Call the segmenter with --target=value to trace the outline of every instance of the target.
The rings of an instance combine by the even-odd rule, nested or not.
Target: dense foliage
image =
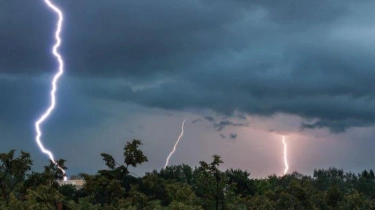
[[[127,209],[179,209],[183,210],[216,209],[323,209],[375,209],[375,176],[373,171],[364,171],[358,174],[346,173],[333,167],[327,170],[315,170],[313,176],[306,176],[296,172],[280,177],[273,175],[263,179],[251,179],[249,172],[238,169],[218,170],[222,162],[220,156],[214,155],[211,163],[201,161],[198,167],[193,168],[187,165],[172,166],[160,170],[147,173],[141,178],[131,172],[129,167],[135,167],[147,161],[147,158],[139,148],[143,144],[138,139],[124,145],[124,159],[120,164],[111,155],[103,153],[101,155],[107,167],[93,175],[85,174],[79,175],[86,181],[82,189],[77,189],[71,185],[65,185],[59,186],[56,180],[61,180],[64,174],[51,163],[40,173],[31,171],[32,161],[29,154],[24,152],[17,156],[14,150],[0,154],[0,209]],[[59,165],[64,168],[64,160],[58,160]]]

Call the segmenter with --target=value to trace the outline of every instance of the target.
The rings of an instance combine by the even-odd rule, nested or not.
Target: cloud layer
[[[238,113],[261,116],[271,116],[280,112],[303,117],[306,121],[301,128],[327,128],[333,132],[342,132],[349,128],[374,125],[375,119],[374,84],[375,52],[373,13],[374,3],[370,1],[337,1],[331,0],[315,1],[299,0],[277,1],[215,1],[205,0],[183,1],[111,1],[83,0],[78,2],[71,0],[60,2],[66,15],[63,52],[67,58],[67,74],[75,79],[78,90],[90,96],[117,101],[124,101],[144,106],[174,110],[209,110],[228,116]],[[9,76],[46,74],[55,65],[49,53],[54,16],[41,5],[34,2],[15,0],[1,2],[0,13],[0,74]],[[4,107],[0,112],[5,117]],[[1,97],[8,93],[1,92]]]

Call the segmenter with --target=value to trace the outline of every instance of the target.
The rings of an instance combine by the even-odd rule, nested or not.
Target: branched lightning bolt
[[[184,133],[184,126],[186,119],[184,119],[184,120],[181,127],[181,132],[175,144],[174,145],[173,149],[170,153],[166,160],[165,167],[163,168],[166,168],[169,162],[169,160],[172,155],[175,151],[178,144]]]
[[[284,163],[285,167],[283,176],[284,175],[287,173],[287,172],[289,168],[288,162],[287,159],[287,145],[285,140],[285,136],[282,136],[282,140],[284,147]]]
[[[55,39],[56,41],[52,49],[52,53],[56,58],[59,64],[58,71],[54,76],[51,84],[52,88],[50,92],[50,104],[43,114],[39,117],[35,123],[36,135],[36,141],[38,145],[42,152],[48,155],[50,159],[64,174],[64,180],[66,180],[65,172],[57,163],[54,159],[52,152],[46,149],[41,142],[42,132],[40,127],[44,122],[50,115],[54,109],[56,104],[56,96],[55,96],[57,89],[57,85],[59,78],[63,75],[64,71],[64,62],[62,57],[58,50],[61,44],[61,40],[60,36],[62,28],[63,20],[64,20],[62,11],[55,5],[48,0],[43,0],[46,4],[51,10],[57,14],[58,18],[55,33]]]

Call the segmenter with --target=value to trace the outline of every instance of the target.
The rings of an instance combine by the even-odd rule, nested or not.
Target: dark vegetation
[[[214,155],[211,163],[202,161],[198,167],[192,168],[186,164],[168,167],[159,171],[155,170],[139,177],[131,172],[131,168],[146,162],[147,158],[140,149],[141,141],[135,139],[124,146],[124,160],[118,162],[109,154],[101,154],[108,169],[100,170],[94,175],[84,174],[79,175],[86,181],[82,189],[77,189],[72,185],[65,185],[59,186],[56,180],[63,179],[63,174],[51,163],[45,167],[43,172],[31,172],[32,161],[29,154],[24,152],[18,154],[13,150],[7,153],[0,153],[0,209],[75,209],[79,210],[94,209],[195,209],[299,209],[375,209],[375,176],[373,171],[364,171],[358,174],[346,173],[333,167],[327,170],[315,170],[313,176],[306,176],[296,172],[280,177],[273,175],[263,179],[251,179],[249,172],[238,169],[230,169],[223,172],[218,169],[222,161],[220,156]],[[64,160],[58,160],[59,165],[64,168]]]

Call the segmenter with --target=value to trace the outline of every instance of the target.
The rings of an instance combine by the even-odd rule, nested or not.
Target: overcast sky
[[[262,1],[222,0],[161,0],[155,1],[105,0],[54,0],[64,10],[65,20],[62,36],[63,40],[61,51],[66,63],[66,71],[59,84],[58,104],[54,113],[44,126],[43,142],[56,156],[67,160],[68,174],[83,172],[92,173],[104,167],[99,154],[106,151],[122,162],[122,148],[128,140],[141,139],[144,144],[142,148],[150,161],[133,171],[139,173],[162,168],[168,155],[181,130],[181,123],[186,117],[185,134],[169,164],[185,163],[194,166],[202,160],[209,162],[214,154],[221,155],[224,161],[223,169],[232,167],[246,169],[255,177],[263,177],[274,173],[281,175],[284,169],[281,135],[286,135],[290,170],[311,174],[315,168],[336,167],[354,171],[373,168],[375,123],[375,12],[375,2],[368,0],[266,0]],[[39,152],[34,140],[33,123],[48,105],[49,82],[56,71],[57,63],[50,53],[56,17],[42,1],[2,0],[0,4],[0,153],[11,149],[24,150],[32,154],[36,170],[48,162],[48,157]]]

